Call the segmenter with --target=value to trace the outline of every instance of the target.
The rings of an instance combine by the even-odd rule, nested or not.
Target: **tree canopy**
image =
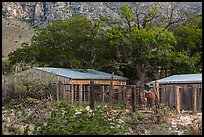
[[[59,67],[86,68],[93,67],[92,63],[93,63],[96,57],[96,48],[102,44],[100,38],[98,35],[99,27],[97,26],[97,22],[94,23],[86,17],[75,15],[75,16],[68,18],[64,20],[57,20],[52,24],[50,24],[46,27],[38,30],[37,36],[35,35],[30,43],[31,44],[25,43],[22,48],[17,50],[9,55],[10,60],[11,58],[11,63],[18,63],[23,62],[28,63],[30,62],[36,65]]]

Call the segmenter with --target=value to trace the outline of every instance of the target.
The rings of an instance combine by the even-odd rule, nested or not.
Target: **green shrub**
[[[9,103],[7,103],[4,105],[5,109],[10,109],[14,107],[14,106],[18,104],[18,101],[14,99],[11,99]]]
[[[116,126],[112,123],[106,118],[106,114],[103,107],[97,107],[95,111],[90,110],[89,106],[85,107],[82,107],[80,110],[78,107],[70,106],[68,102],[64,101],[62,101],[58,104],[57,104],[53,111],[51,115],[51,116],[50,120],[49,118],[47,124],[40,123],[35,129],[34,134],[41,135],[105,135],[118,134],[122,134],[125,132],[125,128],[119,127]]]
[[[21,75],[15,76],[17,77],[12,76],[8,77],[9,81],[7,84],[6,89],[4,89],[6,92],[7,93],[5,97],[4,98],[5,101],[3,102],[7,102],[11,100],[9,99],[15,99],[19,101],[23,101],[27,98],[41,99],[49,97],[51,95],[56,101],[56,84],[54,83],[52,78],[46,79],[35,78],[31,76],[30,72],[29,74]]]
[[[133,119],[137,120],[142,121],[146,118],[145,117],[144,115],[139,113],[140,114],[133,114]]]
[[[7,60],[2,60],[2,73],[3,75],[7,75],[11,73],[12,73],[13,69],[14,71],[14,66],[11,66],[9,61]]]

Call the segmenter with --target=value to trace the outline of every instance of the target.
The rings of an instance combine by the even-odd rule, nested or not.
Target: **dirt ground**
[[[159,123],[152,122],[156,120],[150,119],[156,114],[151,112],[153,111],[147,111],[144,110],[139,112],[139,113],[143,114],[146,118],[147,119],[142,122],[137,122],[133,125],[135,125],[134,129],[135,129],[134,133],[138,132],[138,134],[147,135],[201,135],[202,133],[202,112],[199,112],[194,114],[193,115],[191,111],[181,111],[180,115],[179,113],[178,115],[175,111],[168,111],[168,114],[163,116],[159,118]]]
[[[107,114],[112,118],[119,114],[119,112],[122,112],[123,116],[120,117],[120,121],[124,122],[128,122],[131,126],[127,134],[132,135],[202,135],[202,111],[194,114],[190,111],[182,111],[178,115],[175,110],[171,110],[166,106],[161,106],[156,114],[154,109],[146,109],[138,110],[134,112],[130,109],[112,109],[109,107],[107,107]],[[46,104],[42,101],[35,100],[33,105],[24,106],[24,104],[20,104],[11,109],[7,109],[2,106],[2,126],[3,134],[7,135],[10,134],[23,134],[26,127],[30,128],[28,134],[32,136],[34,130],[35,124],[41,121],[45,121],[51,117],[51,112],[54,104],[45,100]]]

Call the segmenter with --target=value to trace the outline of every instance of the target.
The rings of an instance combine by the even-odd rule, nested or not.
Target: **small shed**
[[[35,67],[33,68],[25,71],[31,73],[32,77],[42,78],[44,79],[52,77],[58,84],[57,98],[60,100],[62,99],[66,99],[70,101],[72,103],[75,101],[80,101],[78,100],[84,101],[88,101],[90,97],[89,95],[91,81],[93,82],[94,86],[94,90],[98,93],[103,97],[105,97],[103,95],[110,90],[110,86],[111,82],[112,84],[116,89],[121,85],[126,85],[126,83],[128,79],[125,77],[111,74],[99,71],[93,69],[89,69],[85,70],[79,69],[58,68],[45,67]]]
[[[176,106],[176,97],[175,86],[178,86],[179,88],[180,100],[180,108],[183,110],[192,110],[193,106],[194,99],[197,99],[196,100],[196,106],[197,110],[201,110],[202,108],[202,73],[198,73],[200,74],[186,74],[174,75],[164,78],[157,80],[157,81],[159,85],[159,94],[160,102],[169,106],[174,107]],[[147,84],[151,85],[153,83],[151,82]],[[194,91],[193,92],[193,87],[196,90]],[[196,97],[194,98],[194,94],[196,94]]]
[[[110,84],[110,80],[112,76],[112,74],[107,73],[99,71],[92,69],[83,70],[81,69],[74,69],[62,68],[58,68],[40,67],[36,67],[38,68],[33,68],[36,69],[38,72],[39,70],[41,74],[44,73],[48,73],[53,74],[58,77],[58,80],[65,84],[90,84],[90,80],[94,80],[94,84]],[[126,82],[128,79],[122,76],[113,75],[113,85],[120,85],[118,84],[125,85],[126,83]]]

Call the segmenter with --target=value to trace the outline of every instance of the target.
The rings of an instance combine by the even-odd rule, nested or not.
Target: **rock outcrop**
[[[115,19],[119,18],[118,12],[119,14],[119,10],[122,5],[127,4],[134,8],[136,7],[137,3],[135,2],[3,2],[2,5],[2,16],[8,18],[17,18],[24,21],[28,22],[34,27],[38,27],[44,24],[51,23],[55,18],[59,19],[68,17],[73,15],[74,14],[78,14],[86,16],[90,18],[97,18],[101,16],[111,17],[111,18]],[[179,7],[198,12],[202,12],[202,3],[200,2],[181,2],[176,4],[179,6]],[[142,2],[142,7],[143,9],[147,7],[149,5],[154,4],[154,2]],[[163,2],[159,4],[165,7],[165,5],[169,5],[169,2]]]

